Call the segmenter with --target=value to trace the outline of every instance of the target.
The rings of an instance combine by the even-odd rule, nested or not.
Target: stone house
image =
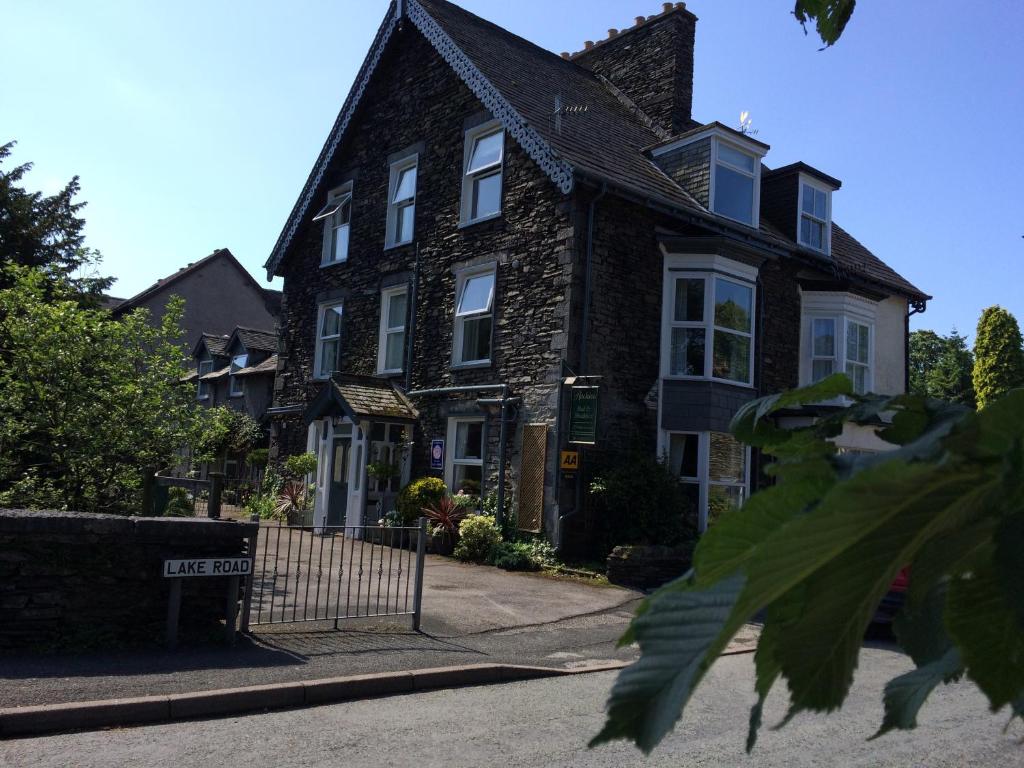
[[[224,335],[229,334],[238,326],[273,329],[280,309],[280,293],[261,286],[227,248],[222,248],[182,268],[128,299],[106,298],[105,304],[116,317],[138,308],[148,308],[153,323],[159,323],[170,297],[174,295],[182,297],[185,301],[182,323],[184,334],[183,342],[189,350],[195,347],[204,333]]]
[[[727,503],[741,503],[758,481],[758,458],[732,439],[726,427],[739,406],[753,398],[843,371],[861,391],[900,393],[906,386],[907,319],[930,299],[832,221],[833,199],[841,211],[840,181],[805,163],[769,168],[769,145],[717,122],[699,123],[691,115],[696,17],[679,2],[573,54],[554,55],[444,0],[392,1],[353,86],[266,265],[269,275],[285,278],[271,431],[271,456],[311,450],[319,454],[317,520],[355,524],[377,517],[368,462],[393,462],[407,478],[434,473],[456,490],[499,495],[520,528],[558,538],[587,515],[583,478],[594,461],[628,449],[664,456],[689,491],[703,527]],[[597,395],[598,420],[593,434],[571,434],[570,404]],[[884,449],[871,431],[841,437],[850,450]],[[583,471],[568,476],[559,469],[562,450],[575,449]]]
[[[192,371],[182,380],[186,385],[195,387],[197,401],[204,407],[225,406],[246,413],[265,427],[265,434],[269,432],[268,409],[272,403],[274,382],[277,369],[277,337],[274,331],[237,327],[228,335],[203,333],[192,350]],[[256,468],[246,466],[245,456],[231,455],[225,458],[224,466],[216,468],[203,464],[194,468],[203,479],[211,469],[219,469],[230,479],[253,478]]]

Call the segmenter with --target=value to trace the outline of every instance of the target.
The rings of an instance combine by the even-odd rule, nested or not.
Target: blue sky
[[[74,174],[81,175],[89,244],[104,252],[104,272],[116,275],[115,295],[130,295],[183,265],[226,245],[263,282],[262,267],[354,78],[386,7],[384,0],[333,2],[142,2],[13,0],[6,4],[0,39],[0,141],[18,139],[13,162],[35,162],[28,185],[52,193]],[[1024,165],[1014,133],[1024,125],[1024,2],[992,0],[977,5],[941,0],[860,3],[840,44],[825,52],[791,17],[792,0],[691,0],[687,6],[698,15],[693,116],[735,125],[741,110],[750,110],[759,139],[772,146],[765,162],[776,167],[801,159],[844,181],[833,201],[834,219],[935,299],[913,325],[972,333],[982,308],[999,302],[1024,321],[1024,194],[1020,183]],[[655,0],[462,0],[461,5],[555,52],[576,49],[661,8]]]

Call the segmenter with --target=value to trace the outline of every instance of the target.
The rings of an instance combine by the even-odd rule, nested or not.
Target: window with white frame
[[[405,333],[407,306],[407,291],[405,286],[382,290],[379,338],[378,365],[378,373],[397,373],[403,371],[405,352]]]
[[[728,510],[742,506],[749,493],[749,449],[729,434],[711,431],[696,433],[680,432],[667,434],[667,456],[670,470],[678,477],[687,496],[697,514],[699,529],[704,531]]]
[[[495,271],[493,265],[484,271],[463,272],[457,278],[453,363],[457,365],[464,364],[485,363],[490,361],[495,279]]]
[[[474,418],[450,418],[448,425],[448,444],[446,476],[449,487],[453,493],[463,492],[470,495],[480,495],[482,486],[484,447],[484,423],[482,419]]]
[[[672,282],[672,302],[669,318],[669,376],[719,379],[735,383],[752,385],[754,324],[754,286],[739,280],[713,274],[691,273],[681,275],[670,273]]]
[[[470,223],[499,215],[501,208],[504,131],[496,121],[467,131],[465,139],[461,215],[461,223]]]
[[[213,371],[214,362],[211,358],[198,361],[197,370],[198,381],[197,386],[197,399],[204,400],[210,398],[210,382],[201,380],[203,376]]]
[[[714,143],[713,209],[715,213],[751,226],[757,226],[757,204],[759,196],[759,174],[760,158],[754,154],[744,151],[731,144],[716,139]]]
[[[809,183],[805,178],[801,177],[800,184],[799,224],[798,235],[800,244],[827,254],[830,250],[830,190]]]
[[[386,220],[386,246],[390,247],[411,242],[413,237],[414,225],[418,159],[416,154],[391,164],[389,187],[388,206]]]
[[[315,377],[320,379],[329,378],[338,368],[340,360],[341,327],[343,311],[343,302],[336,302],[319,306],[315,358]]]
[[[865,394],[870,388],[870,342],[871,328],[866,324],[847,319],[846,325],[845,364],[845,371],[853,383],[854,392],[858,394]]]
[[[862,394],[873,389],[874,331],[877,303],[865,298],[841,292],[817,292],[805,291],[802,296],[803,314],[801,377],[801,384],[815,383],[835,373],[844,373],[850,377],[855,393]]]
[[[230,367],[229,386],[229,396],[235,397],[244,395],[244,388],[241,378],[236,376],[237,371],[244,369],[248,364],[248,356],[245,352],[232,356]]]
[[[324,221],[324,226],[321,265],[325,266],[346,261],[348,254],[352,198],[351,185],[350,184],[329,193],[327,204],[313,217],[313,221]]]

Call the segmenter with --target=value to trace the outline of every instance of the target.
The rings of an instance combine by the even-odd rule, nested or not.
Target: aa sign
[[[576,471],[579,467],[579,453],[575,451],[564,450],[560,452],[560,468],[564,471]]]

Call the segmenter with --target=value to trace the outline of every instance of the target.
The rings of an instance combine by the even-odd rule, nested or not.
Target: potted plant
[[[432,530],[431,541],[431,549],[436,554],[447,556],[451,556],[457,542],[459,524],[467,515],[466,509],[449,496],[444,496],[434,504],[422,508],[423,515],[428,518]]]
[[[304,483],[294,480],[289,480],[284,483],[280,490],[275,509],[276,515],[285,519],[288,525],[297,525],[301,523],[308,505],[308,500],[307,490]]]

